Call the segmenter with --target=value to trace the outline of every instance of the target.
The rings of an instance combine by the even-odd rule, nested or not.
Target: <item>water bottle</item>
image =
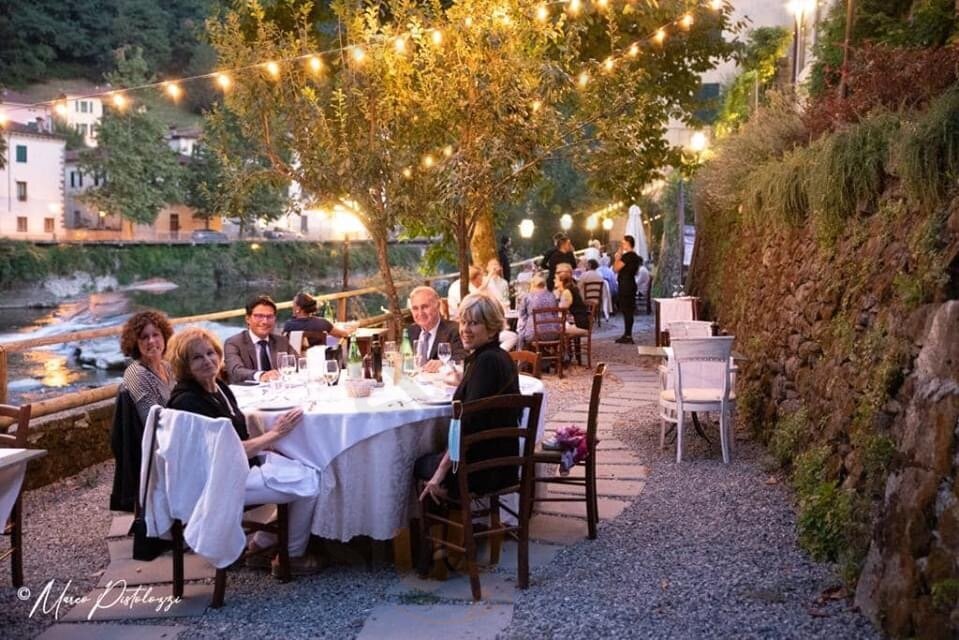
[[[351,337],[347,360],[347,367],[348,377],[352,380],[360,380],[363,376],[363,360],[358,346],[358,342],[355,337]]]

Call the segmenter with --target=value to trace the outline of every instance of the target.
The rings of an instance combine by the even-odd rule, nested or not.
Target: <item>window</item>
[[[305,234],[309,232],[308,225],[308,216],[302,215],[300,221],[300,231]]]
[[[82,172],[78,171],[77,173],[78,177],[78,186],[82,188],[83,186],[83,176]]]
[[[17,200],[22,202],[27,200],[27,183],[24,181],[16,181]]]
[[[78,210],[73,210],[73,227],[81,227],[83,222],[83,218],[81,212]]]
[[[16,163],[27,163],[27,145],[16,145]]]
[[[46,217],[48,218],[44,218],[44,233],[53,233],[55,230],[55,219],[50,217]]]
[[[28,229],[27,224],[27,217],[23,216],[17,216],[17,232],[26,233]]]
[[[74,189],[77,185],[77,172],[75,171],[71,171],[70,174],[70,187]]]
[[[94,186],[99,186],[100,182],[100,174],[95,172],[93,176],[94,180]]]
[[[92,111],[91,107],[91,103],[88,101],[77,101],[77,110],[81,113],[89,113]]]
[[[86,137],[88,133],[88,125],[84,123],[80,123],[76,125],[78,133],[83,136]]]

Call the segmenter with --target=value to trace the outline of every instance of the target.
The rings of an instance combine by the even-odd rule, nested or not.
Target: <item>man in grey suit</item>
[[[279,379],[279,353],[290,353],[290,346],[286,337],[272,333],[276,323],[276,304],[269,296],[261,295],[249,301],[246,306],[246,314],[245,318],[248,329],[227,339],[224,344],[225,371],[231,384],[252,380],[263,382]]]
[[[425,343],[420,345],[421,353],[426,355],[423,370],[429,372],[438,371],[442,363],[438,358],[437,349],[439,343],[449,342],[453,361],[465,360],[466,352],[459,335],[458,323],[440,318],[440,298],[436,291],[426,285],[415,288],[410,294],[409,303],[414,323],[407,328],[408,335],[412,345],[417,340],[423,339]]]

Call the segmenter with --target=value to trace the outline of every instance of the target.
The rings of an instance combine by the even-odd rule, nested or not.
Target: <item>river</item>
[[[39,309],[23,308],[0,310],[0,344],[121,324],[134,312],[147,308],[159,309],[174,318],[242,307],[248,298],[264,291],[260,288],[246,290],[215,291],[178,288],[158,292],[140,289],[92,294],[60,303],[56,308]],[[8,403],[18,404],[53,397],[68,392],[120,381],[125,363],[119,348],[119,336],[105,338],[45,346],[22,353],[8,353]],[[224,321],[199,323],[224,339],[237,332],[244,325],[242,316]],[[351,319],[377,313],[385,302],[385,296],[364,296],[363,307],[351,307]],[[270,288],[271,295],[278,301],[290,300],[298,290],[294,285],[275,285]],[[280,311],[277,327],[290,317],[290,311]]]

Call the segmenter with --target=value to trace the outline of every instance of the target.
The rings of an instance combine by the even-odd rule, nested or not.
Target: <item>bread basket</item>
[[[373,380],[365,379],[358,379],[354,380],[347,380],[345,384],[346,396],[353,398],[361,398],[370,396],[375,383]]]

